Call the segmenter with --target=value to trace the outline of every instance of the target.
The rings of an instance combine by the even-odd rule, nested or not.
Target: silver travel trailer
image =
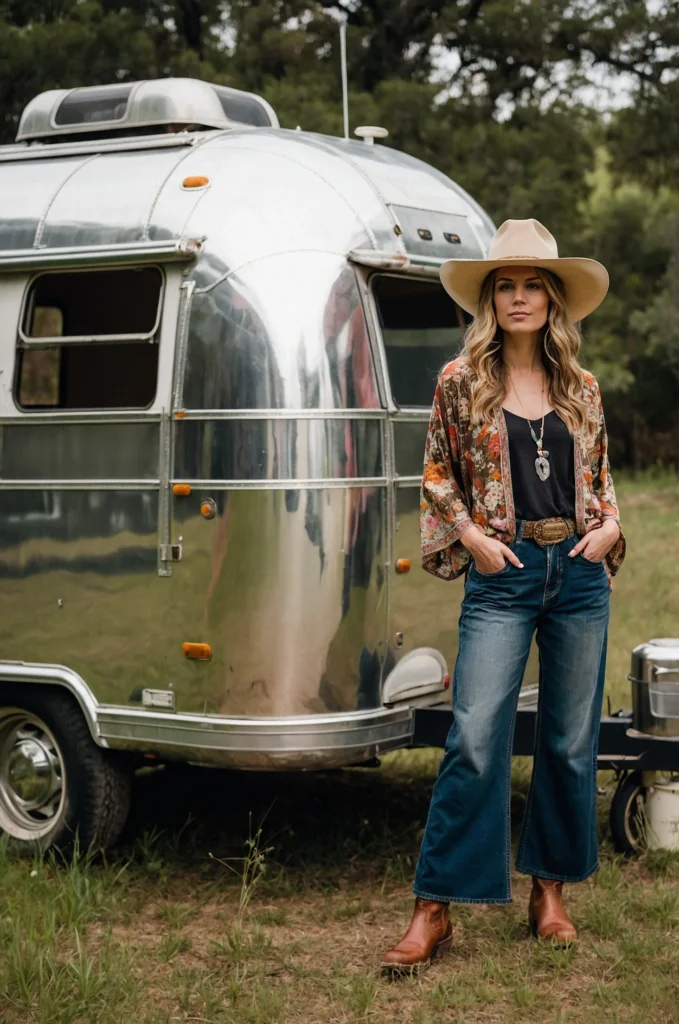
[[[460,587],[448,589],[420,570],[418,516],[423,446],[436,373],[458,346],[466,320],[440,287],[437,267],[448,256],[483,256],[495,226],[463,189],[430,165],[372,141],[380,130],[365,129],[360,142],[280,129],[273,110],[258,97],[194,80],[169,79],[44,93],[27,105],[15,143],[0,150],[0,830],[21,843],[64,846],[77,827],[83,843],[110,844],[124,823],[131,771],[139,755],[245,769],[305,769],[360,763],[412,741],[415,707],[443,700],[456,649]]]

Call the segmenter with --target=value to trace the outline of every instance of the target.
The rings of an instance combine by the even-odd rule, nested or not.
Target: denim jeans
[[[541,667],[533,768],[516,859],[517,871],[569,882],[581,881],[598,869],[596,818],[596,763],[604,677],[610,589],[604,563],[589,562],[581,555],[567,557],[579,539],[576,535],[544,548],[523,537],[523,523],[519,523],[512,548],[525,568],[518,568],[508,562],[497,574],[483,574],[472,564],[466,580],[460,618],[458,654],[453,681],[453,720],[433,793],[415,877],[414,894],[430,899],[466,903],[511,903],[510,864],[510,807],[511,755],[519,691],[533,636],[536,632]]]

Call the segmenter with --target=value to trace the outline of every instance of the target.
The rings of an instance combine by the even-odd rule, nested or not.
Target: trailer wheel
[[[615,851],[628,856],[638,853],[642,845],[645,833],[644,788],[642,784],[641,772],[635,771],[627,774],[621,778],[611,803],[610,814],[610,825]]]
[[[116,841],[126,821],[130,801],[131,773],[125,764],[94,743],[80,708],[68,694],[11,687],[0,689],[0,832],[7,835],[13,848],[31,855],[55,847],[66,855],[72,852],[77,839],[80,851],[102,850]]]

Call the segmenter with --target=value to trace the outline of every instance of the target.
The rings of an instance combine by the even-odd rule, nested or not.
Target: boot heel
[[[439,942],[432,952],[431,959],[441,958],[446,954],[450,952],[453,940],[452,934]]]
[[[531,933],[534,938],[539,938],[537,918],[529,917],[529,924]]]

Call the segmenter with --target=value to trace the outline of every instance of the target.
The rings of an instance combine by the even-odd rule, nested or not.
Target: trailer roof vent
[[[256,127],[279,127],[278,118],[269,104],[257,95],[193,79],[168,78],[130,83],[77,88],[70,90],[51,90],[38,95],[27,106],[22,114],[16,142],[42,140],[48,142],[78,135],[101,137],[113,135],[129,135],[204,129],[224,129],[245,125]]]

